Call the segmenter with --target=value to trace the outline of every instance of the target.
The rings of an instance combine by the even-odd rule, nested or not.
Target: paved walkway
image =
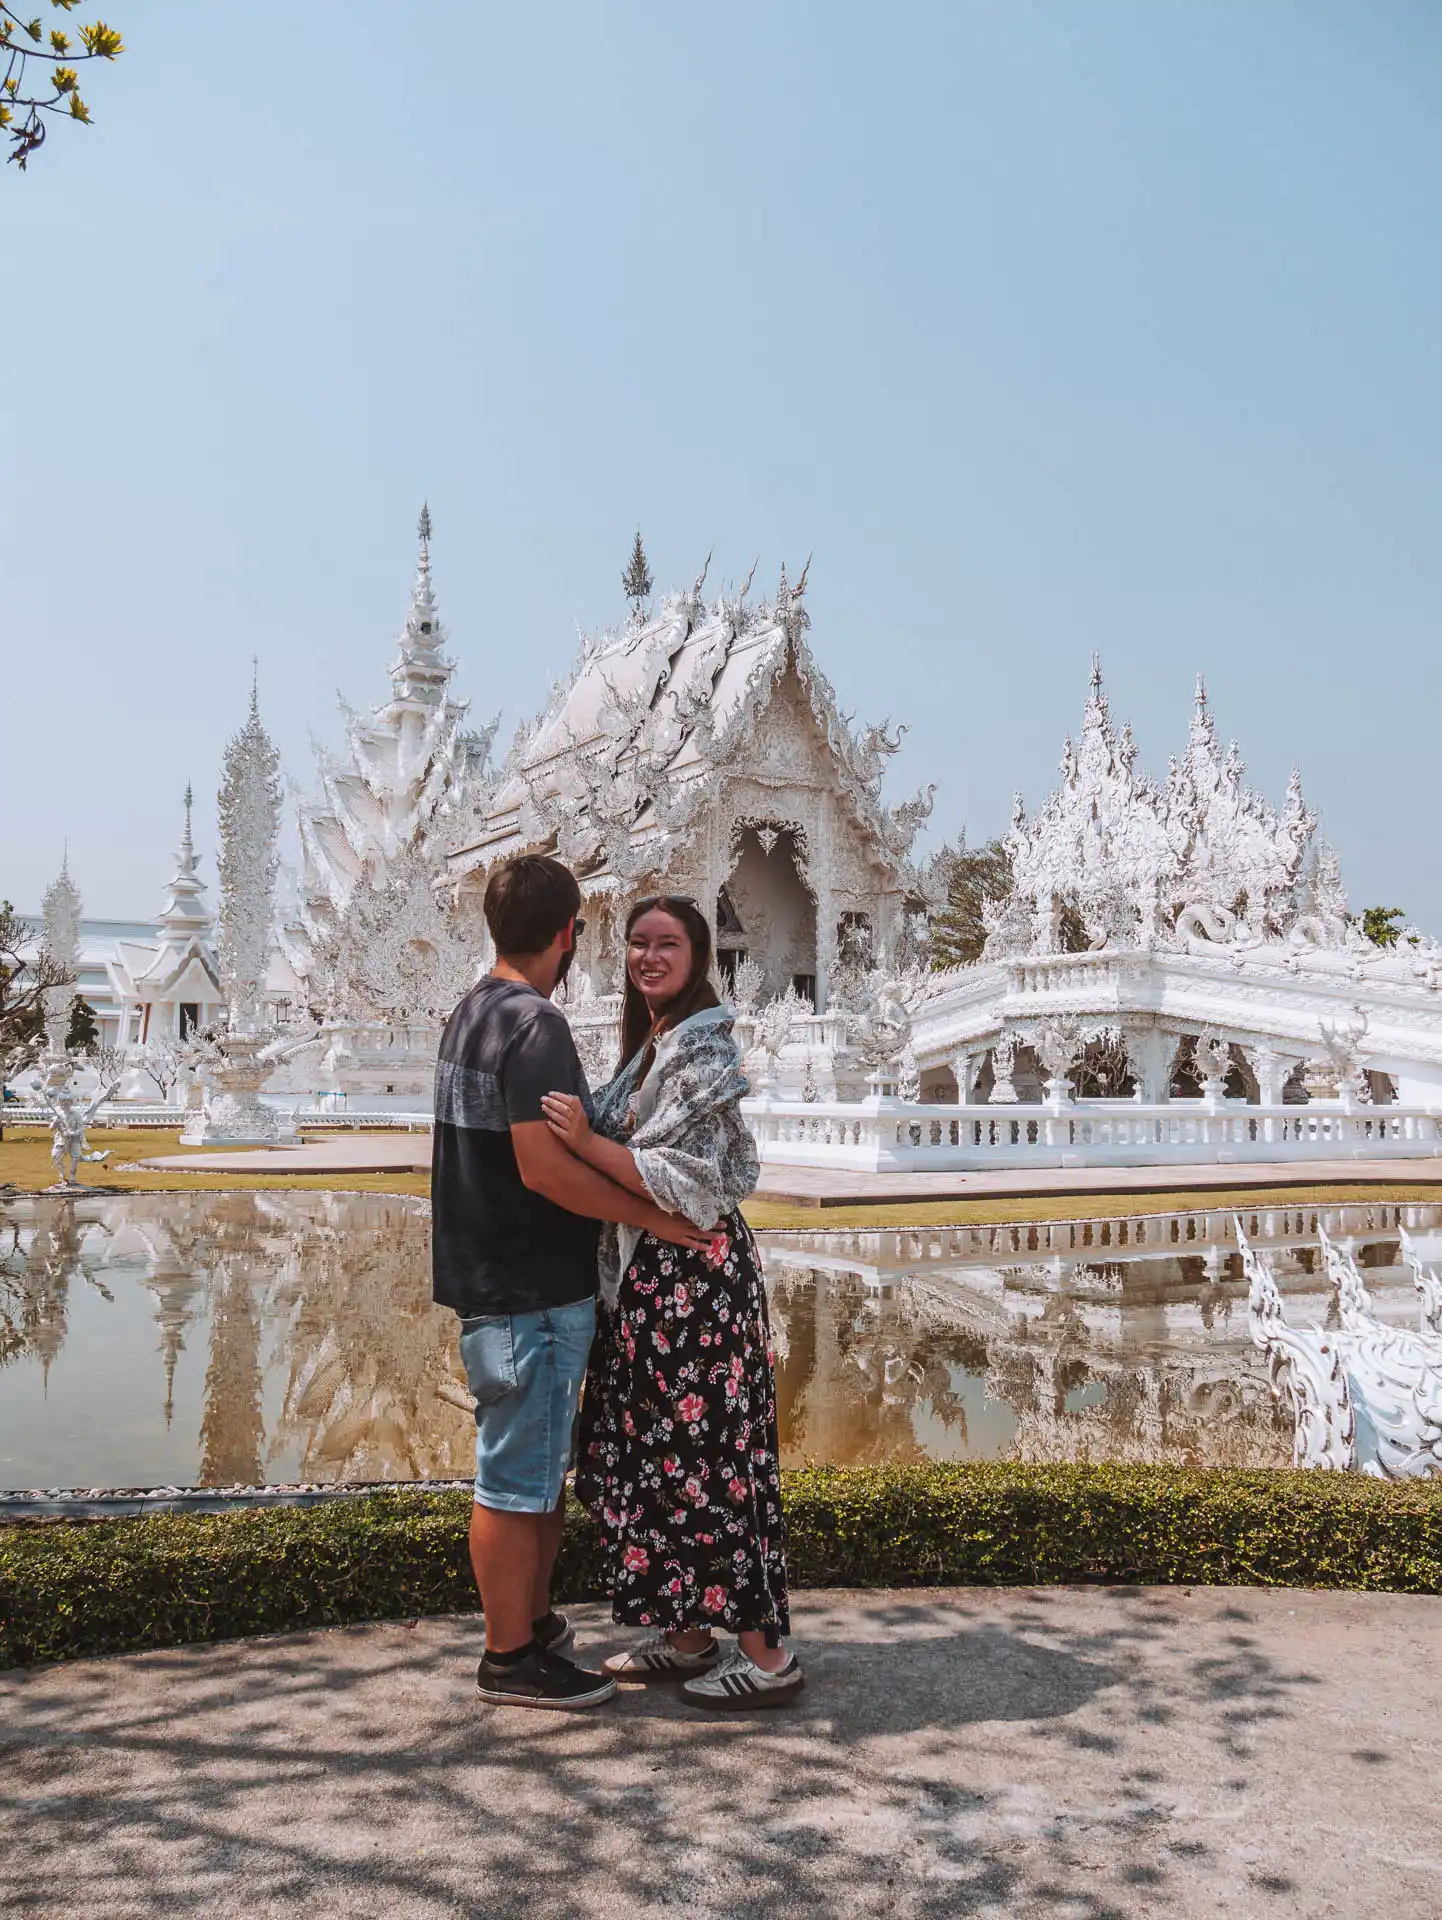
[[[343,1630],[0,1675],[0,1912],[170,1920],[171,1915],[542,1916],[603,1920],[658,1913],[778,1920],[801,1914],[1128,1920],[1137,1915],[1416,1917],[1442,1910],[1435,1783],[1442,1724],[1442,1599],[1231,1590],[1054,1589],[804,1596],[795,1623],[810,1685],[793,1711],[719,1720],[665,1692],[631,1693],[585,1717],[485,1709],[470,1691],[479,1625],[458,1619]],[[599,1608],[577,1609],[592,1654],[618,1644]]]
[[[1122,1167],[985,1169],[971,1172],[850,1173],[812,1168],[765,1166],[755,1198],[823,1208],[880,1201],[933,1201],[1156,1192],[1227,1190],[1324,1185],[1442,1185],[1442,1155],[1413,1158],[1336,1159],[1259,1163]]]
[[[432,1142],[430,1130],[396,1131],[360,1129],[307,1139],[295,1146],[260,1148],[231,1152],[210,1150],[203,1154],[177,1154],[148,1158],[134,1164],[149,1170],[179,1170],[212,1173],[219,1171],[310,1174],[408,1171],[430,1169]]]

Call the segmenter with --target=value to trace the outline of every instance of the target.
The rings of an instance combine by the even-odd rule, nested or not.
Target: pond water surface
[[[0,1205],[0,1488],[184,1487],[469,1477],[474,1425],[455,1349],[455,1317],[429,1302],[428,1210],[422,1201],[378,1195],[258,1192],[23,1198]],[[761,1235],[776,1344],[781,1447],[786,1464],[994,1458],[1143,1460],[1201,1464],[1286,1464],[1291,1440],[1247,1331],[1246,1296],[1228,1213],[1194,1213],[1020,1226]],[[1429,1260],[1442,1257],[1442,1206],[1369,1204],[1247,1212],[1246,1229],[1271,1251],[1293,1321],[1325,1320],[1330,1304],[1315,1245],[1318,1221],[1357,1252],[1382,1317],[1415,1325],[1416,1296],[1398,1258],[1397,1225],[1407,1225]]]

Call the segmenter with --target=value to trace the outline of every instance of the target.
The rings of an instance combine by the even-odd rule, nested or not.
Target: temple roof
[[[853,735],[805,641],[804,578],[792,588],[783,569],[775,601],[754,606],[724,592],[710,605],[702,597],[705,570],[689,591],[667,597],[650,618],[634,618],[624,630],[584,641],[570,679],[556,687],[539,719],[520,728],[500,780],[458,834],[449,858],[453,871],[484,865],[566,834],[572,859],[587,828],[599,842],[592,857],[616,865],[618,832],[634,842],[665,834],[676,824],[676,810],[697,797],[707,776],[742,759],[750,727],[790,669],[795,672],[819,734],[864,832],[887,865],[903,861],[924,808],[884,809],[879,798],[884,764],[900,743],[881,727]]]

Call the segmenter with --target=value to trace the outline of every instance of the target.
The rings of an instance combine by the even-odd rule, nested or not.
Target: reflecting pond
[[[0,1205],[0,1487],[88,1488],[468,1478],[474,1425],[454,1346],[454,1317],[429,1302],[428,1216],[424,1202],[380,1195],[254,1192],[22,1198]],[[789,1464],[980,1458],[1153,1460],[1206,1464],[1285,1464],[1291,1441],[1247,1332],[1246,1297],[1228,1213],[1195,1212],[1042,1225],[762,1235],[775,1336],[783,1459]],[[1415,1325],[1416,1297],[1399,1259],[1396,1226],[1407,1225],[1429,1260],[1442,1258],[1442,1206],[1370,1203],[1246,1212],[1247,1231],[1272,1252],[1291,1320],[1326,1319],[1330,1305],[1315,1238],[1318,1220],[1357,1254],[1382,1317]]]

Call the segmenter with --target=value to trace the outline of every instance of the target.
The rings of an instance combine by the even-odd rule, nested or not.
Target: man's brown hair
[[[580,888],[572,872],[561,862],[548,856],[525,854],[508,861],[493,872],[485,890],[483,910],[498,956],[528,956],[544,952],[578,913],[581,902]]]

